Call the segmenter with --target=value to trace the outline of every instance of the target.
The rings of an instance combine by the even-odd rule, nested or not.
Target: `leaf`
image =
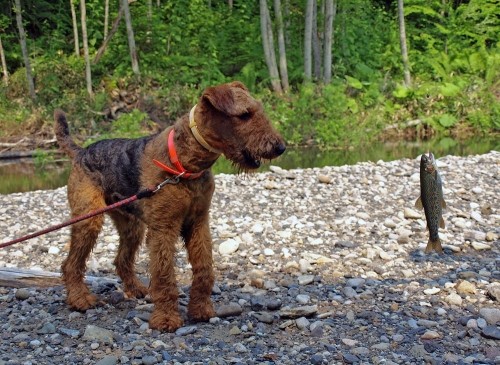
[[[403,85],[398,85],[394,91],[393,92],[393,96],[397,98],[402,99],[408,97],[410,94],[410,89]]]
[[[454,84],[450,83],[444,83],[440,88],[440,93],[445,96],[449,97],[453,97],[457,96],[460,92],[461,91],[460,87]]]
[[[363,84],[357,79],[346,75],[347,84],[351,87],[359,90],[363,89]]]
[[[449,128],[456,124],[457,120],[458,119],[454,116],[449,114],[444,114],[440,116],[438,120],[441,125],[446,128]]]

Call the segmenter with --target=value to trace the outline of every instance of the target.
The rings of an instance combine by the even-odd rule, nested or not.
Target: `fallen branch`
[[[0,268],[0,286],[20,288],[25,287],[51,287],[60,285],[64,285],[60,273],[44,271],[15,268]],[[94,282],[107,282],[115,284],[118,283],[118,279],[104,277],[86,276],[84,281],[88,284],[92,284]]]

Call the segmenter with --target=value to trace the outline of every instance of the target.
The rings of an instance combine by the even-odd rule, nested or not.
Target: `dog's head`
[[[249,170],[258,168],[263,160],[270,160],[282,154],[286,148],[284,140],[274,128],[264,112],[262,104],[251,96],[248,90],[242,83],[236,81],[226,84],[207,88],[200,99],[198,117],[198,124],[203,136],[210,145],[224,154],[226,158],[243,170]]]

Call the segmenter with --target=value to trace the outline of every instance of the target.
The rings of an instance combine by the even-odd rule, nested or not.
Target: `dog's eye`
[[[246,112],[239,115],[239,117],[240,119],[246,121],[250,119],[251,115],[251,113],[250,112]]]

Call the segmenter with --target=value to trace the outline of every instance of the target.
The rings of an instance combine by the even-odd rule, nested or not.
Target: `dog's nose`
[[[275,148],[275,152],[278,156],[282,154],[286,149],[286,147],[284,143],[279,143]]]

